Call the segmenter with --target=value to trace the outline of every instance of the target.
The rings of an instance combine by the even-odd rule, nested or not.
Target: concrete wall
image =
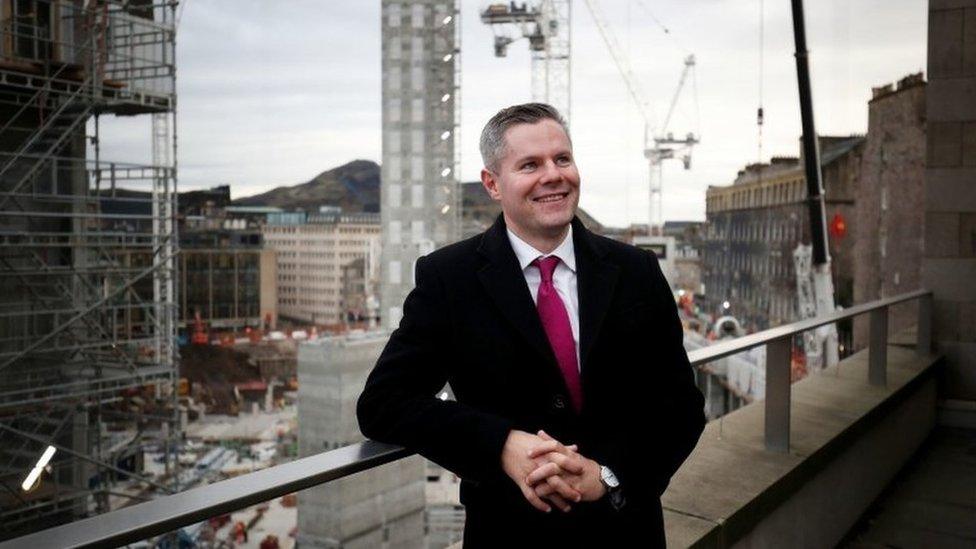
[[[300,544],[325,547],[424,547],[425,461],[421,456],[413,456],[298,493],[298,540]],[[302,344],[298,351],[299,403],[298,407],[299,451],[301,457],[363,441],[356,416],[356,403],[367,377],[387,340],[385,333],[359,339],[335,338]]]
[[[769,547],[831,547],[838,544],[921,444],[935,424],[936,398],[936,381],[932,379],[892,411],[877,425],[863,433],[848,449],[834,459],[818,474],[805,482],[802,488],[768,515],[747,535],[731,546],[738,548]]]
[[[924,440],[935,424],[938,375],[943,359],[934,355],[918,356],[912,348],[889,346],[887,385],[872,385],[867,382],[868,352],[858,352],[822,372],[812,374],[792,385],[790,416],[790,447],[788,453],[768,451],[764,443],[764,401],[755,402],[708,423],[696,448],[675,475],[662,499],[669,547],[831,547],[838,544]]]
[[[972,284],[976,277],[976,0],[929,0],[927,118],[928,122],[925,215],[926,245],[921,269],[923,286],[934,291],[934,322],[936,346],[947,358],[945,397],[976,401],[976,284]]]

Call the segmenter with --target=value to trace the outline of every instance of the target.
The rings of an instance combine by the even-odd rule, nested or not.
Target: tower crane
[[[692,132],[687,133],[684,138],[676,138],[669,126],[683,88],[689,74],[693,73],[696,63],[694,54],[688,54],[684,61],[684,67],[664,121],[659,130],[655,128],[654,120],[645,95],[637,79],[631,69],[628,60],[600,10],[596,0],[584,0],[586,5],[633,100],[645,123],[644,140],[644,155],[649,164],[649,216],[648,233],[650,237],[660,233],[663,225],[662,192],[662,161],[669,159],[680,158],[685,170],[690,169],[692,147],[699,143],[699,138]]]
[[[494,51],[496,57],[506,57],[508,46],[521,37],[528,39],[532,62],[532,86],[533,100],[549,103],[561,113],[568,124],[570,120],[571,98],[570,78],[571,58],[570,36],[571,28],[571,0],[540,0],[533,2],[499,2],[488,5],[480,14],[481,21],[493,28],[494,36]]]

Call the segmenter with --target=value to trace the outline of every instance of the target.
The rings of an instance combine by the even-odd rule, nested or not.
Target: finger
[[[585,464],[578,454],[573,454],[567,455],[556,452],[548,452],[550,453],[532,459],[537,469],[549,463],[556,463],[564,472],[576,475],[582,474],[585,468]]]
[[[557,493],[555,489],[547,483],[540,483],[535,488],[535,494],[542,499],[550,502],[562,511],[569,511],[571,507],[570,503],[566,501],[567,500]]]
[[[551,462],[549,462],[537,468],[527,476],[525,482],[531,486],[539,482],[552,475],[558,475],[561,470],[558,464]]]
[[[581,493],[567,484],[560,476],[555,475],[547,477],[547,483],[555,489],[558,494],[570,501],[577,502],[581,501]]]
[[[528,456],[530,459],[553,451],[557,451],[560,445],[557,441],[547,441],[537,445],[529,451]]]
[[[557,464],[564,471],[577,475],[582,474],[585,468],[582,460],[577,457],[568,456],[554,452],[547,454],[547,458],[553,463]]]
[[[571,450],[575,452],[578,451],[578,446],[575,444],[567,446],[567,449]]]
[[[566,501],[563,497],[556,493],[552,493],[547,496],[546,500],[547,499],[563,512],[568,512],[572,509],[570,503]]]
[[[544,439],[549,441],[556,440],[543,430],[541,428],[537,433],[537,435]]]
[[[532,506],[541,511],[547,513],[551,511],[551,507],[545,503],[542,499],[537,496],[534,490],[530,487],[522,484],[520,487],[525,498]]]

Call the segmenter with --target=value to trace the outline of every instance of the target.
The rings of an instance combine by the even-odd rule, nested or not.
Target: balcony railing
[[[0,547],[64,548],[73,547],[116,546],[137,542],[221,515],[373,468],[415,454],[405,449],[372,441],[366,441],[248,474],[34,533],[2,543]],[[785,325],[689,352],[689,360],[694,367],[762,345],[766,346],[765,446],[770,452],[786,452],[789,447],[790,431],[790,361],[793,336],[818,327],[864,314],[870,314],[869,367],[869,383],[877,385],[886,384],[888,308],[894,305],[913,300],[919,300],[916,352],[926,356],[931,350],[932,292],[919,290],[856,306],[824,316]]]

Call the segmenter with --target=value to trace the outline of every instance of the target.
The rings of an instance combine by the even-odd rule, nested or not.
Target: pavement
[[[973,549],[976,545],[976,430],[941,426],[936,428],[922,447],[865,515],[841,547],[852,549],[935,547]]]

